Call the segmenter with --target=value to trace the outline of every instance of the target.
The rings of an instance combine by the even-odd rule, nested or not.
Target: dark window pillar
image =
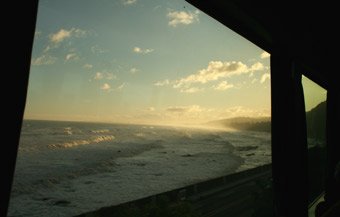
[[[339,92],[333,89],[329,89],[327,93],[327,119],[326,126],[327,130],[326,134],[327,146],[327,166],[325,200],[327,205],[332,206],[336,202],[340,200],[340,142],[339,138],[340,128],[339,126],[340,122],[340,96]]]
[[[308,216],[308,194],[307,171],[307,150],[306,127],[305,110],[302,85],[301,82],[301,75],[295,63],[285,55],[275,54],[274,51],[271,55],[271,63],[272,121],[272,163],[273,175],[274,203],[276,216],[284,216],[289,217],[298,216],[303,217]]]
[[[3,12],[8,11],[12,13],[7,13],[3,21],[3,28],[11,34],[5,34],[3,41],[3,50],[4,58],[3,62],[2,85],[7,88],[2,93],[1,102],[2,120],[2,138],[0,154],[0,175],[1,179],[0,190],[0,216],[7,216],[9,200],[13,178],[22,122],[26,98],[31,59],[31,55],[37,14],[38,0],[33,0],[29,1],[23,1],[19,2],[11,1],[6,2],[6,6],[3,7]]]

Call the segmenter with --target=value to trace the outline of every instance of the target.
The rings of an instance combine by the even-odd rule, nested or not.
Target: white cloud
[[[251,66],[250,71],[256,71],[263,70],[265,68],[263,64],[259,62],[257,62]]]
[[[58,58],[54,57],[45,54],[41,56],[36,58],[32,58],[31,63],[33,65],[38,65],[36,66],[43,65],[50,65],[55,63],[57,59]]]
[[[198,16],[199,12],[197,9],[195,12],[175,11],[170,12],[166,15],[169,19],[168,25],[174,27],[175,27],[180,24],[187,25],[194,23],[195,21],[199,21],[199,20]]]
[[[109,80],[117,79],[117,76],[112,73],[107,73],[106,71],[105,76],[105,78]]]
[[[192,87],[192,85],[203,84],[210,82],[217,81],[221,79],[244,74],[250,73],[249,77],[253,76],[255,71],[265,70],[265,68],[263,64],[259,62],[252,64],[254,65],[248,66],[242,62],[230,61],[223,62],[221,61],[210,61],[207,67],[185,77],[175,80],[171,81],[167,79],[163,81],[158,81],[153,85],[157,86],[161,86],[172,85],[173,88],[177,89],[181,92],[188,93],[194,93],[205,90],[204,88],[196,87]],[[225,81],[221,81],[218,85],[213,85],[212,88],[216,90],[226,90],[235,87],[233,84],[230,84]]]
[[[179,88],[185,86],[189,87],[188,86],[194,83],[200,83],[204,84],[211,81],[215,81],[221,78],[229,77],[235,75],[237,75],[249,72],[249,67],[241,62],[231,61],[233,62],[211,61],[206,69],[199,70],[197,73],[188,76],[175,81],[174,88]]]
[[[227,81],[223,81],[221,82],[217,85],[215,86],[214,84],[213,88],[216,90],[220,90],[221,91],[229,89],[234,87],[234,85],[232,84],[228,84]]]
[[[172,107],[168,107],[166,110],[167,112],[178,113],[182,113],[187,111],[187,108],[182,106],[170,106]]]
[[[192,105],[188,107],[188,112],[201,112],[207,110],[203,108],[198,105]]]
[[[157,10],[163,7],[160,5],[158,5],[154,7],[153,10]]]
[[[162,119],[170,120],[176,123],[199,123],[207,120],[210,115],[212,112],[208,109],[201,107],[198,105],[188,105],[186,106],[171,106],[165,109],[165,113],[164,111],[160,115],[165,118]]]
[[[156,86],[165,86],[170,84],[170,81],[167,79],[163,80],[165,81],[158,81],[155,83],[153,84]]]
[[[82,37],[86,36],[86,35],[88,32],[84,30],[73,28],[71,30],[72,36],[78,37]]]
[[[125,5],[131,5],[137,3],[137,0],[124,0],[121,2]]]
[[[70,53],[66,55],[65,60],[65,61],[78,60],[79,60],[79,56],[75,53]]]
[[[96,73],[94,77],[95,80],[100,80],[104,78],[104,77],[103,73],[100,72],[96,72]]]
[[[192,88],[184,88],[180,90],[180,92],[185,93],[194,93],[203,91],[205,89],[194,87],[190,87]]]
[[[151,112],[155,111],[155,108],[154,107],[150,107],[146,110],[148,111],[152,111]]]
[[[111,90],[111,86],[107,83],[105,83],[99,88],[105,91],[107,91]]]
[[[250,82],[253,84],[259,80],[255,78],[256,79],[254,79]]]
[[[37,38],[41,36],[42,32],[40,31],[35,31],[34,37]]]
[[[91,47],[91,52],[94,54],[100,54],[108,52],[109,51],[102,48],[97,45],[95,45]]]
[[[68,30],[62,29],[61,29],[57,32],[49,36],[51,42],[55,44],[57,44],[63,41],[68,38],[75,37],[84,37],[86,35],[86,31],[80,29],[72,28]]]
[[[260,83],[264,83],[268,78],[269,81],[270,77],[270,73],[266,73],[264,74],[263,74],[261,78]]]
[[[266,109],[255,109],[242,106],[235,106],[225,109],[223,110],[225,111],[221,111],[220,116],[224,118],[239,117],[259,117],[270,116],[270,111]]]
[[[271,57],[270,56],[270,54],[264,51],[265,52],[261,53],[260,58],[263,59]]]
[[[95,80],[101,80],[103,79],[112,80],[117,78],[116,75],[112,74],[114,73],[106,72],[98,72],[100,71],[96,72],[93,78]]]
[[[57,32],[58,33],[52,34],[50,36],[50,41],[54,43],[57,43],[61,42],[65,39],[71,37],[71,31],[65,30],[66,29],[62,29]]]
[[[154,51],[154,49],[145,49],[144,52],[144,53],[148,54],[146,53],[150,53]]]
[[[137,53],[141,53],[141,51],[142,53],[141,48],[137,47],[134,47],[133,50],[133,52]]]
[[[48,45],[47,45],[45,49],[44,48],[43,53],[46,53],[53,48],[52,46]],[[54,47],[55,47],[55,46],[54,45]]]
[[[136,68],[131,68],[130,71],[131,74],[134,74],[138,72],[139,70]]]
[[[256,63],[249,67],[241,62],[231,61],[233,62],[211,61],[206,69],[203,69],[194,74],[192,74],[186,77],[176,81],[174,85],[174,88],[178,88],[180,87],[189,85],[193,83],[200,83],[204,84],[211,81],[215,81],[220,79],[223,78],[238,75],[263,69],[263,65],[260,63]]]
[[[124,88],[126,84],[124,83],[121,84],[121,85],[117,87],[117,91],[118,89],[119,91],[123,89]]]
[[[93,65],[91,64],[87,64],[89,63],[85,64],[84,63],[83,68],[88,69],[92,69],[93,67]]]
[[[198,105],[193,105],[189,106],[171,106],[167,108],[166,109],[167,112],[176,113],[193,112],[201,112],[205,110],[205,109],[202,108]]]
[[[134,53],[142,54],[146,54],[150,53],[154,51],[154,49],[143,49],[139,47],[134,47],[133,50]]]

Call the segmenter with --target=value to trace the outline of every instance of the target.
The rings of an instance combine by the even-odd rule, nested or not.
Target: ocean
[[[206,128],[118,124],[48,121],[24,120],[22,128],[20,142],[8,214],[9,217],[33,216],[68,217],[95,210],[107,206],[115,205],[170,190],[266,164],[271,163],[271,133],[246,131],[235,131]]]

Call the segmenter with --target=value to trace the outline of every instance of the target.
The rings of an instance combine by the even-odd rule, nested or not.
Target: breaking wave
[[[79,146],[83,145],[96,144],[98,143],[111,141],[115,139],[116,138],[112,135],[105,135],[101,136],[98,136],[91,139],[85,140],[76,140],[68,142],[52,144],[48,145],[49,148],[70,148]]]

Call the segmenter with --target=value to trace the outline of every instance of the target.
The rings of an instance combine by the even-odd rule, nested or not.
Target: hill
[[[205,123],[205,125],[220,127],[232,128],[237,130],[256,131],[267,132],[271,132],[271,117],[261,117],[257,118],[245,117],[238,117],[234,118],[224,119],[212,121]],[[315,107],[306,113],[307,131],[307,137],[312,138],[319,140],[325,140],[326,124],[326,102],[324,101],[319,104]]]
[[[307,135],[309,138],[313,138],[319,140],[325,140],[326,136],[326,101],[319,103],[316,107],[315,107],[306,113],[307,131]]]
[[[248,117],[237,117],[235,118],[225,119],[213,121],[211,121],[207,123],[206,124],[210,126],[222,127],[231,128],[239,130],[253,131],[270,132],[271,132],[271,118],[269,117],[252,118]]]

